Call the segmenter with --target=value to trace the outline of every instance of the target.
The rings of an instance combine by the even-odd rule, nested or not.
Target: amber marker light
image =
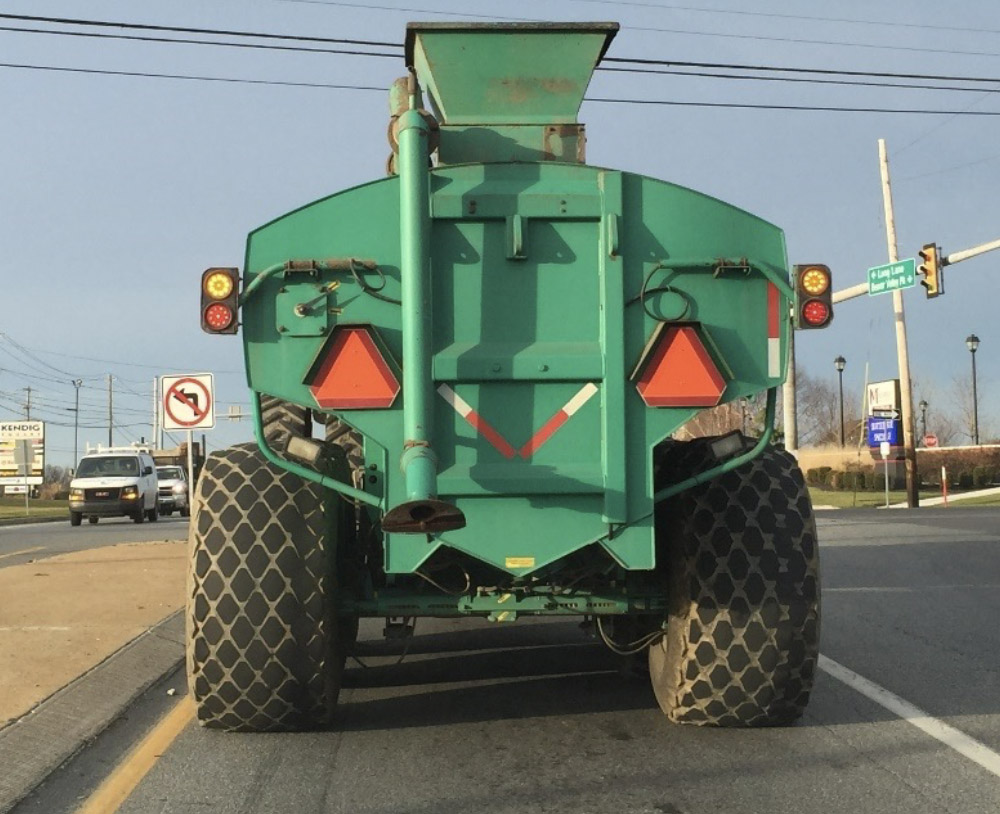
[[[830,277],[827,272],[819,268],[814,267],[807,270],[802,274],[801,281],[801,285],[804,290],[811,295],[816,296],[825,292],[828,288],[830,284]]]
[[[215,300],[221,300],[226,298],[232,293],[234,286],[233,280],[231,275],[223,271],[220,271],[209,274],[205,279],[204,286],[205,293]]]

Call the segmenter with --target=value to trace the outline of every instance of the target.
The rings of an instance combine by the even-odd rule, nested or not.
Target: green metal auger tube
[[[728,726],[789,724],[804,712],[818,658],[819,588],[815,525],[807,490],[793,458],[773,442],[776,398],[788,361],[792,289],[784,235],[778,227],[718,199],[655,178],[585,163],[585,128],[577,116],[592,75],[618,30],[615,23],[478,24],[414,22],[405,33],[406,76],[390,89],[390,175],[331,194],[268,222],[249,234],[239,305],[258,444],[212,454],[194,525],[191,675],[205,723],[232,728],[297,728],[302,717],[240,718],[217,676],[246,663],[259,672],[253,698],[287,694],[291,674],[305,718],[328,715],[358,618],[473,617],[504,624],[532,616],[585,616],[610,648],[626,656],[648,654],[653,690],[672,721]],[[247,625],[298,631],[302,619],[315,620],[317,636],[287,643],[288,675],[251,661],[261,651],[246,644]],[[746,399],[764,408],[752,439],[737,431],[696,438],[699,414]],[[279,572],[294,597],[269,604],[281,628],[241,599],[255,594],[247,573],[273,588]],[[273,432],[263,423],[261,394],[289,414],[297,417],[291,432]],[[313,419],[326,431],[312,438]]]
[[[432,445],[433,397],[431,330],[433,307],[430,291],[431,220],[430,216],[429,149],[429,125],[418,107],[419,91],[415,74],[408,77],[409,108],[402,113],[397,124],[400,215],[403,363],[403,410],[404,446],[399,464],[405,481],[406,501],[389,510],[381,520],[385,532],[436,533],[458,529],[466,525],[465,517],[454,505],[438,500],[436,479],[438,460]]]

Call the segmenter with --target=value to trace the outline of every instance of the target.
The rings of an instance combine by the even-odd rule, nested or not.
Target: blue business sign
[[[879,447],[881,443],[886,442],[894,446],[899,446],[900,430],[900,420],[889,418],[881,418],[869,417],[867,424],[868,445],[871,447]]]

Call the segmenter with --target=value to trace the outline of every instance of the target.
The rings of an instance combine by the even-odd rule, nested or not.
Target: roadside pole
[[[914,416],[912,408],[912,391],[909,364],[902,290],[897,289],[892,292],[895,321],[899,372],[900,378],[904,459],[906,480],[907,502],[910,508],[919,507],[918,481],[916,463]],[[879,139],[878,143],[889,260],[892,264],[898,262],[898,253],[895,230],[891,187],[885,139]]]
[[[785,449],[793,454],[797,452],[798,446],[796,404],[795,347],[795,328],[790,326],[788,334],[788,366],[786,378],[783,388],[783,409],[784,443]]]
[[[187,464],[188,486],[188,507],[190,512],[192,498],[194,494],[193,446],[193,430],[187,429]]]

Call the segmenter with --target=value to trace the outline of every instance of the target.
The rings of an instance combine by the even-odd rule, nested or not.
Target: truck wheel
[[[186,518],[190,516],[190,508],[186,506],[179,510],[180,516]]]
[[[145,513],[144,509],[140,506],[131,516],[134,523],[138,524],[142,523],[145,517]]]
[[[153,508],[145,512],[146,519],[150,522],[157,522],[159,516],[158,507],[154,504]]]
[[[311,436],[311,413],[307,408],[261,393],[261,415],[263,432],[269,446],[277,453],[283,457],[289,438],[293,436],[306,437]]]
[[[208,456],[194,496],[187,595],[187,664],[189,684],[201,724],[209,727],[245,731],[297,730],[325,724],[332,715],[339,691],[343,662],[336,615],[332,613],[335,593],[331,566],[340,524],[326,520],[323,489],[269,463],[254,444],[241,444]],[[339,501],[332,500],[329,510],[340,512]]]
[[[670,596],[666,635],[649,648],[650,677],[660,707],[673,722],[721,726],[770,726],[791,724],[803,714],[812,688],[818,655],[820,620],[819,565],[815,522],[807,489],[794,458],[783,450],[769,449],[750,463],[668,500],[657,509],[657,553],[666,564]],[[712,466],[707,438],[668,447],[661,452],[666,485]]]
[[[80,526],[82,521],[82,513],[78,512],[74,512],[70,511],[70,520],[71,526]]]

